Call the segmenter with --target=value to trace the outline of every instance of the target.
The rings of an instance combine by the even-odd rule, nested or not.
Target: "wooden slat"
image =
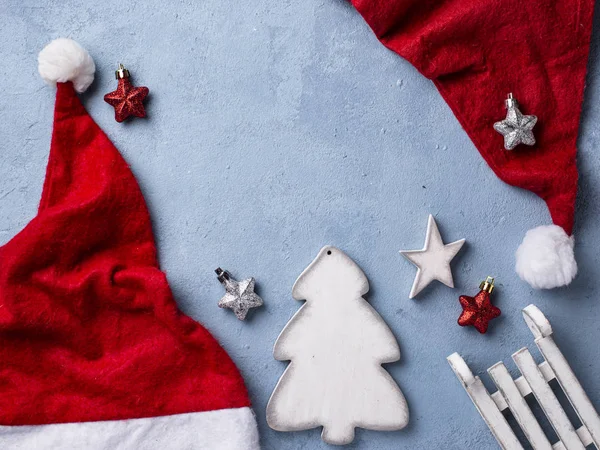
[[[582,425],[581,427],[576,430],[577,433],[584,446],[588,446],[593,443],[592,437],[589,431],[585,426],[586,425]]]
[[[590,443],[594,443],[600,449],[600,418],[592,403],[560,350],[550,335],[535,341],[542,354],[552,368],[556,376],[558,382],[577,414],[580,420],[585,427],[591,439]]]
[[[582,425],[581,427],[576,430],[577,433],[581,441],[586,448],[593,443],[592,437],[586,427]],[[565,450],[564,445],[559,441],[553,445],[553,450]]]
[[[585,450],[585,448],[554,393],[542,374],[531,354],[526,347],[513,354],[513,359],[529,385],[537,401],[545,413],[559,438],[567,450]]]
[[[522,396],[525,397],[531,393],[531,389],[529,385],[525,379],[521,376],[514,381]],[[555,379],[555,375],[551,368],[545,360],[538,366],[543,375],[545,380],[548,382]],[[497,405],[500,410],[503,411],[508,408],[508,404],[500,392],[497,391],[491,394],[491,396],[494,401]]]
[[[484,386],[479,377],[474,376],[462,358],[458,353],[454,353],[447,358],[450,365],[476,407],[503,450],[523,450],[522,446],[511,428]]]
[[[489,374],[496,385],[499,391],[506,401],[513,415],[531,444],[534,450],[553,450],[552,446],[525,400],[520,390],[505,366],[501,361],[488,369]]]

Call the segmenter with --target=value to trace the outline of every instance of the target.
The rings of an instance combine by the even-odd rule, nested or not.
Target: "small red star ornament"
[[[501,310],[493,305],[490,300],[490,295],[494,288],[494,278],[489,277],[480,284],[480,291],[475,297],[465,296],[460,296],[459,300],[462,307],[463,311],[458,320],[459,326],[472,326],[478,330],[482,334],[486,332],[490,321],[501,315]]]
[[[115,108],[115,118],[118,123],[122,122],[129,117],[132,116],[143,118],[146,114],[143,103],[150,90],[146,87],[136,87],[131,84],[129,71],[120,63],[118,70],[114,73],[118,81],[118,86],[116,90],[105,95],[103,100]]]

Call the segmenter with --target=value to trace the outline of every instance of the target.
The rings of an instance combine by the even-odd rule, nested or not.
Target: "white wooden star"
[[[429,214],[427,231],[424,248],[421,250],[400,251],[400,253],[417,267],[417,272],[409,296],[412,299],[428,285],[434,280],[438,280],[447,286],[453,288],[454,286],[450,263],[455,256],[459,251],[465,242],[465,238],[448,244],[444,244],[433,216]]]

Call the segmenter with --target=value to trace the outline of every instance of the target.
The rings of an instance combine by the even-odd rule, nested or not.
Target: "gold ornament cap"
[[[494,289],[494,278],[489,276],[488,276],[485,281],[482,281],[480,285],[480,289],[490,294],[491,294]]]
[[[115,71],[115,75],[116,79],[130,78],[130,74],[128,70],[122,65],[124,64],[119,64],[119,68]]]

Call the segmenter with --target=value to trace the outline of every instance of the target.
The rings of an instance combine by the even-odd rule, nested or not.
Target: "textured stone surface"
[[[300,304],[291,298],[292,283],[321,247],[329,243],[346,251],[363,269],[372,285],[368,298],[398,337],[403,359],[387,367],[405,394],[411,411],[410,426],[398,432],[357,431],[355,443],[347,448],[366,449],[495,449],[495,442],[444,358],[458,350],[489,386],[485,368],[503,358],[515,372],[509,354],[534,342],[519,311],[533,301],[553,323],[557,339],[594,403],[600,407],[598,347],[600,311],[597,281],[600,277],[600,231],[598,224],[600,185],[600,79],[599,18],[596,25],[580,139],[579,164],[581,179],[575,230],[580,273],[571,287],[549,292],[532,291],[514,272],[514,252],[527,229],[550,221],[545,205],[532,194],[506,186],[493,175],[432,85],[407,63],[380,45],[357,13],[343,0],[225,2],[216,0],[174,2],[109,0],[101,2],[5,0],[0,2],[0,139],[0,244],[10,239],[35,213],[41,191],[50,138],[54,90],[46,87],[37,74],[36,54],[52,37],[73,37],[94,56],[99,76],[84,100],[87,108],[128,160],[138,178],[151,209],[162,263],[182,309],[212,330],[242,370],[255,405],[265,449],[325,448],[317,430],[281,434],[265,426],[265,404],[285,366],[271,357],[274,340]],[[455,291],[437,283],[424,290],[416,301],[407,299],[416,269],[397,252],[403,248],[420,248],[428,213],[434,214],[446,242],[465,237],[468,242],[453,263]],[[147,118],[120,125],[101,96],[117,87],[113,73],[119,61],[127,65],[136,84],[150,87]],[[457,326],[460,294],[473,295],[486,275],[496,276],[495,302],[504,312],[485,335]],[[239,279],[253,275],[265,304],[243,323],[216,305],[223,291],[213,271],[221,265]]]

